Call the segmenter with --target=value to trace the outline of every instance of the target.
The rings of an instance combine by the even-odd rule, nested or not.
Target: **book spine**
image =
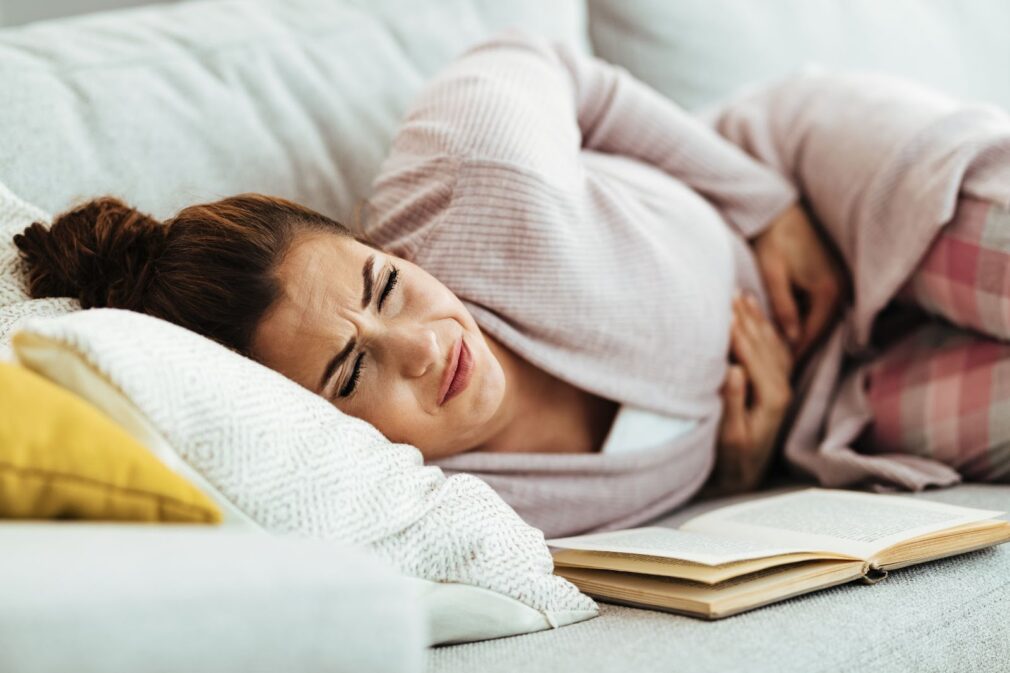
[[[888,576],[888,570],[878,567],[872,560],[864,563],[862,570],[862,574],[861,581],[865,584],[875,584]]]

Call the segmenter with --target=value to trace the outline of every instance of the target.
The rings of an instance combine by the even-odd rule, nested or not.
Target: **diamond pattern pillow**
[[[62,298],[31,300],[24,285],[24,279],[17,250],[12,241],[13,236],[23,230],[34,221],[50,221],[48,214],[17,197],[0,181],[0,360],[9,360],[13,357],[9,347],[10,337],[25,319],[34,316],[53,316],[65,314],[81,308],[77,300]]]

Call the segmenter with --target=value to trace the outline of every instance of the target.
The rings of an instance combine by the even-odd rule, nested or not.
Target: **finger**
[[[746,369],[751,370],[757,360],[758,346],[760,339],[753,319],[742,306],[737,306],[735,310],[734,320],[731,326],[731,350]]]
[[[833,284],[825,284],[811,294],[811,301],[810,310],[803,328],[803,338],[798,352],[804,352],[821,333],[830,321],[838,306],[839,300],[839,293],[837,287]]]
[[[752,295],[747,295],[745,302],[758,329],[758,333],[762,343],[762,347],[770,352],[779,368],[785,372],[787,376],[791,373],[793,364],[793,356],[789,346],[782,337],[778,329],[762,312],[756,298]]]
[[[731,345],[746,370],[753,387],[756,406],[761,407],[764,412],[776,412],[783,403],[789,391],[789,374],[774,362],[769,348],[760,338],[756,338],[742,328],[731,329]],[[746,316],[746,311],[742,311],[741,324],[753,319]]]
[[[773,366],[770,358],[775,358],[774,347],[774,341],[767,336],[764,328],[769,327],[775,332],[770,323],[759,311],[748,308],[746,299],[741,299],[737,312],[739,327],[739,333],[737,341],[738,355],[750,372],[769,370]]]
[[[763,275],[773,312],[776,320],[789,342],[795,346],[801,338],[801,329],[798,309],[793,296],[789,278],[785,266],[779,263],[766,262],[758,258],[762,266]]]
[[[734,301],[734,314],[739,324],[742,331],[754,340],[759,339],[758,326],[752,311],[748,307],[745,297],[742,295]]]
[[[742,328],[737,328],[731,335],[732,348],[737,355],[751,383],[752,400],[748,400],[749,417],[753,417],[754,409],[761,408],[763,412],[776,409],[782,396],[783,387],[788,385],[788,376],[782,368],[773,362],[767,351],[762,349],[760,342],[749,335]]]
[[[746,375],[742,365],[730,365],[727,370],[726,378],[722,387],[722,394],[725,405],[720,436],[722,442],[739,446],[746,442],[747,437],[746,382]]]
[[[750,369],[750,364],[755,358],[756,338],[753,334],[753,328],[749,323],[749,319],[741,309],[736,309],[735,318],[731,325],[730,336],[731,352],[745,368]]]
[[[778,346],[783,342],[778,336],[778,332],[774,325],[762,311],[754,295],[749,293],[744,296],[741,309],[747,314],[747,323],[752,327],[751,334],[756,340],[758,347],[764,351],[770,351],[774,356],[778,356]]]

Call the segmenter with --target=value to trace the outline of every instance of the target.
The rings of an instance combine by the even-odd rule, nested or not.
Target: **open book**
[[[1010,541],[1010,521],[997,519],[1003,512],[952,506],[905,496],[812,488],[716,509],[684,522],[679,528],[647,527],[546,540],[554,555],[555,573],[573,582],[582,592],[606,601],[675,612],[711,619],[725,617],[787,598],[855,580],[873,584],[887,576],[887,571]]]

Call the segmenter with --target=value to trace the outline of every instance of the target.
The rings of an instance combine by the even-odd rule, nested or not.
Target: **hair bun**
[[[102,197],[88,202],[57,216],[49,228],[38,221],[13,238],[27,267],[28,288],[32,297],[76,297],[84,308],[107,307],[142,310],[146,289],[154,273],[155,262],[164,248],[169,227],[113,197]]]

